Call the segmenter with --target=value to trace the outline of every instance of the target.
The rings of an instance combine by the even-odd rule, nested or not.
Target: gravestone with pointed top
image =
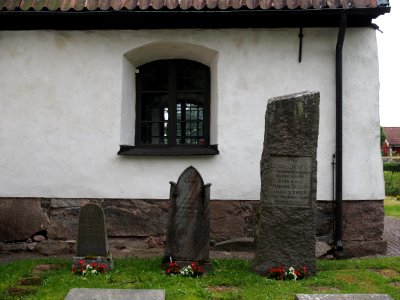
[[[316,239],[316,222],[317,150],[319,126],[319,92],[305,92],[276,98],[269,99],[265,120],[265,128],[264,147],[261,160],[261,197],[257,215],[256,235],[256,250],[253,268],[257,273],[265,273],[268,269],[280,266],[297,268],[305,265],[312,276],[316,271],[315,249]]]
[[[180,176],[177,183],[171,182],[170,193],[170,201],[169,222],[166,239],[166,246],[163,267],[167,269],[170,258],[173,258],[180,266],[184,266],[194,262],[200,263],[205,271],[209,270],[211,266],[209,258],[209,242],[210,220],[209,206],[210,196],[210,184],[205,185],[201,176],[197,170],[193,167],[189,167]]]

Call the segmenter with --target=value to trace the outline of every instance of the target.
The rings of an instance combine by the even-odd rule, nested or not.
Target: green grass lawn
[[[386,216],[390,216],[400,218],[400,200],[398,200],[394,197],[386,197],[385,201],[384,202],[384,206],[385,214]]]
[[[385,190],[385,194],[389,196],[395,196],[400,195],[400,172],[396,172],[384,171]]]
[[[69,261],[56,259],[18,261],[0,265],[0,299],[63,299],[71,288],[117,288],[140,289],[165,289],[167,299],[293,299],[296,293],[381,293],[388,294],[394,299],[400,299],[400,257],[356,259],[346,260],[319,260],[317,264],[317,276],[298,281],[278,281],[267,279],[251,272],[251,261],[235,259],[222,259],[213,261],[213,271],[207,275],[200,278],[193,278],[173,276],[167,276],[160,270],[160,258],[146,259],[115,259],[115,270],[106,274],[81,277],[71,273]],[[56,269],[38,272],[37,265],[50,264],[56,266]]]

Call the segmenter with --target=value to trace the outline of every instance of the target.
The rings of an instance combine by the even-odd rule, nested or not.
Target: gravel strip
[[[385,217],[383,239],[387,241],[387,256],[400,256],[400,218],[389,217]]]

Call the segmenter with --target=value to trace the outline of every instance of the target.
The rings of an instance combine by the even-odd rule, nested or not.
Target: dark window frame
[[[211,117],[210,102],[211,89],[210,88],[210,71],[209,67],[200,63],[191,60],[177,59],[169,60],[158,60],[150,62],[141,66],[136,74],[136,113],[135,136],[135,146],[121,145],[120,150],[118,154],[141,155],[211,155],[219,154],[217,145],[210,145],[210,121]],[[178,120],[177,115],[178,93],[196,93],[203,94],[203,118],[201,122],[203,123],[203,135],[202,144],[181,144],[177,143],[177,124]],[[167,104],[168,110],[168,118],[167,122],[168,134],[167,136],[168,140],[168,144],[149,144],[143,143],[141,128],[142,124],[156,122],[160,124],[159,135],[160,142],[164,139],[161,135],[161,125],[166,120],[147,121],[143,121],[144,116],[142,114],[143,96],[147,93],[166,93],[168,96]],[[192,89],[188,90],[178,89],[177,66],[183,66],[190,69],[191,66],[204,69],[200,72],[204,73],[205,87],[197,90]],[[149,90],[144,88],[143,79],[146,70],[154,68],[159,68],[168,73],[168,85],[167,90]],[[200,134],[194,138],[191,136],[185,138],[197,140],[199,142]],[[180,124],[189,124],[189,121]],[[199,119],[194,122],[200,123]]]

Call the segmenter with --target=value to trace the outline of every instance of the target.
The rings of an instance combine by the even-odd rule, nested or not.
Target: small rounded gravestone
[[[85,265],[95,262],[98,264],[104,264],[108,267],[105,269],[109,270],[113,268],[113,262],[111,256],[108,252],[107,234],[106,229],[104,211],[98,204],[91,203],[86,205],[81,208],[79,216],[77,247],[77,256],[73,257],[73,267],[79,266],[80,260]]]

